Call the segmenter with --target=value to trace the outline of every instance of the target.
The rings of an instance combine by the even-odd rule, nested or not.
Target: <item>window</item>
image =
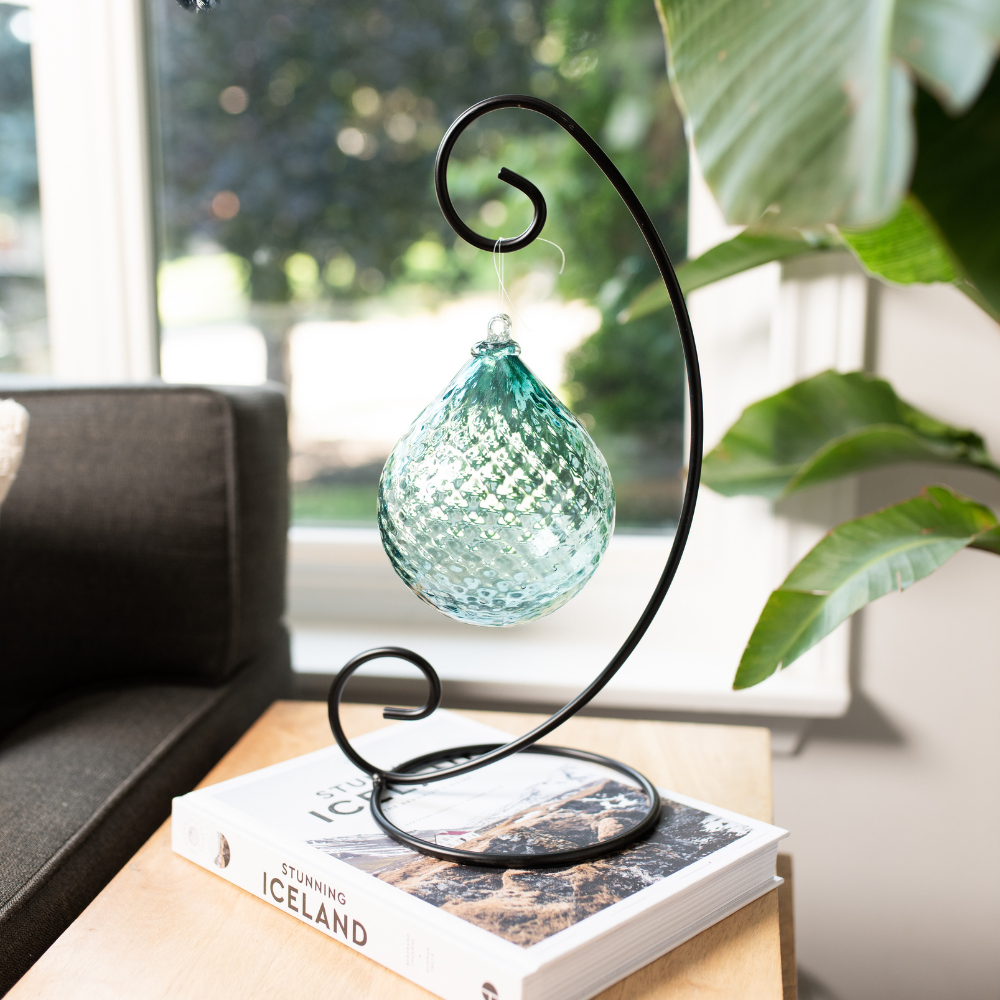
[[[162,373],[167,380],[283,381],[291,385],[295,523],[373,526],[378,476],[392,445],[463,362],[498,306],[494,260],[454,237],[435,204],[431,175],[434,154],[447,125],[469,105],[496,93],[532,93],[553,99],[601,137],[640,193],[675,257],[684,255],[687,161],[681,122],[669,96],[662,42],[652,5],[624,0],[587,9],[557,0],[479,5],[450,0],[421,4],[251,0],[196,17],[163,0],[149,3],[159,135],[159,302],[162,325]],[[540,183],[551,208],[544,236],[566,248],[565,270],[558,249],[542,242],[503,260],[523,359],[590,424],[615,473],[621,528],[666,529],[679,506],[684,380],[679,343],[670,324],[656,318],[618,329],[615,314],[657,274],[639,232],[603,176],[568,136],[530,112],[503,111],[478,122],[458,144],[450,183],[465,217],[490,237],[517,235],[531,218],[529,200],[495,178],[504,164]]]
[[[444,226],[431,194],[432,136],[477,98],[523,89],[562,104],[604,143],[650,209],[675,259],[683,256],[687,157],[665,78],[661,35],[645,0],[587,6],[559,0],[487,5],[448,0],[416,5],[242,0],[195,17],[167,0],[95,0],[33,7],[31,36],[51,371],[69,379],[145,379],[157,370],[155,306],[161,312],[163,371],[169,378],[255,382],[270,374],[291,379],[299,525],[292,530],[291,614],[298,666],[330,670],[371,641],[408,643],[432,657],[445,677],[485,698],[552,702],[580,689],[635,621],[669,546],[668,516],[678,492],[680,386],[671,382],[671,330],[613,323],[618,309],[648,278],[645,252],[625,211],[603,197],[606,181],[545,122],[509,111],[467,132],[452,168],[452,190],[466,219],[499,236],[523,229],[527,204],[494,178],[501,162],[537,181],[550,201],[548,236],[568,250],[567,270],[558,276],[557,251],[540,243],[506,260],[507,282],[526,328],[516,330],[528,362],[590,419],[616,474],[620,526],[604,564],[580,596],[553,616],[520,629],[478,633],[442,618],[414,598],[389,569],[370,518],[374,475],[388,445],[459,366],[491,309],[497,289],[489,255],[470,255]],[[703,494],[691,546],[666,606],[623,673],[602,696],[606,706],[789,718],[790,746],[803,717],[842,714],[848,701],[846,628],[752,692],[729,691],[734,664],[765,597],[816,533],[850,512],[849,488],[822,517]],[[696,293],[690,302],[703,360],[709,425],[718,431],[760,392],[827,366],[858,367],[866,335],[864,278],[839,264],[829,273],[784,273],[774,265]],[[715,206],[692,171],[692,245],[701,250],[721,236]],[[324,389],[338,378],[341,392],[373,392],[339,408]],[[483,311],[475,321],[464,315],[482,296]],[[635,364],[658,348],[666,353],[653,364]]]
[[[0,371],[46,374],[50,368],[46,314],[45,291],[30,49],[32,13],[20,5],[0,4]]]

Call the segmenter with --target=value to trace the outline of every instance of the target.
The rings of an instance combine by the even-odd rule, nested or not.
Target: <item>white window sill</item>
[[[662,568],[672,539],[662,535],[616,535],[598,572],[577,599],[544,620],[514,629],[479,629],[451,621],[418,600],[394,574],[374,529],[297,527],[290,530],[289,616],[293,634],[293,664],[302,673],[335,673],[352,656],[373,646],[396,645],[410,648],[429,659],[452,692],[477,701],[532,705],[562,704],[578,693],[602,668],[634,625]],[[593,703],[598,708],[804,718],[836,717],[848,710],[847,631],[842,629],[789,668],[747,691],[732,691],[731,684],[740,653],[769,587],[739,579],[734,567],[741,564],[760,571],[753,551],[721,568],[710,561],[695,536],[670,594],[649,632],[625,666]],[[382,660],[366,669],[370,677],[415,678],[417,671],[400,661]],[[728,502],[711,497],[705,505]],[[708,510],[702,524],[713,520]]]

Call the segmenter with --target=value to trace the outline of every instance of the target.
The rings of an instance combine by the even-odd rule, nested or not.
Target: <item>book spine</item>
[[[499,967],[497,963],[419,922],[407,919],[371,893],[365,893],[353,878],[337,886],[326,867],[313,864],[305,851],[277,848],[230,821],[217,816],[186,797],[173,799],[172,820],[172,847],[175,852],[348,947],[447,1000],[480,1000],[483,996],[503,1000],[522,1000],[523,979]]]

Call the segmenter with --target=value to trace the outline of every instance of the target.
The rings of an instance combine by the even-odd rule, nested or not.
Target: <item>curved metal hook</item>
[[[361,666],[375,659],[388,657],[402,659],[414,665],[423,673],[429,684],[429,692],[427,700],[422,707],[411,709],[387,707],[383,709],[383,719],[415,721],[430,716],[440,705],[442,695],[441,682],[435,670],[428,661],[415,652],[399,647],[379,647],[361,653],[351,659],[339,672],[328,694],[328,715],[331,728],[336,741],[345,754],[359,769],[374,777],[392,773],[383,771],[363,758],[351,745],[341,725],[339,714],[343,692],[349,679]]]
[[[436,156],[434,170],[435,190],[440,209],[451,227],[467,242],[481,250],[509,253],[526,247],[540,235],[547,218],[547,208],[544,198],[539,190],[532,182],[505,167],[501,168],[498,174],[499,179],[520,190],[530,198],[534,208],[534,217],[528,228],[517,238],[499,240],[487,238],[476,233],[463,221],[452,203],[447,184],[447,166],[455,144],[465,128],[482,115],[499,107],[516,106],[505,104],[494,104],[490,102],[508,100],[504,98],[494,98],[473,107],[454,122],[443,138]]]
[[[541,98],[510,94],[487,99],[467,110],[452,125],[441,142],[435,165],[435,185],[441,210],[459,236],[481,249],[511,252],[529,244],[540,233],[545,217],[545,201],[532,183],[509,171],[501,171],[499,176],[531,196],[536,209],[535,221],[522,235],[497,247],[495,241],[479,236],[460,220],[448,195],[446,179],[447,162],[458,136],[472,122],[493,110],[516,107],[538,112],[562,127],[583,147],[615,188],[645,238],[670,296],[684,353],[690,409],[690,432],[687,481],[676,532],[663,572],[638,621],[613,658],[591,684],[539,726],[520,737],[464,763],[429,774],[377,770],[351,748],[336,717],[345,681],[364,662],[387,655],[404,659],[418,667],[430,683],[432,696],[419,710],[386,709],[386,718],[419,719],[431,714],[440,702],[440,682],[431,664],[413,652],[393,646],[361,653],[347,664],[332,686],[329,701],[331,726],[339,746],[356,765],[369,774],[395,784],[422,784],[466,773],[530,747],[586,706],[607,684],[627,660],[651,624],[673,581],[690,532],[700,482],[704,434],[702,386],[696,344],[684,298],[672,265],[654,225],[627,181],[596,141],[565,112]]]

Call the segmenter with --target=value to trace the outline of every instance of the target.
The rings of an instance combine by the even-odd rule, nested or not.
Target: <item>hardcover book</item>
[[[586,1000],[777,885],[775,860],[782,829],[664,790],[660,822],[650,835],[613,855],[573,866],[524,870],[456,865],[412,852],[383,834],[370,815],[371,778],[353,766],[335,746],[174,798],[172,840],[174,851],[447,1000]],[[479,771],[440,782],[392,788],[383,803],[393,822],[434,842],[474,851],[538,853],[583,845],[615,834],[642,819],[646,800],[641,790],[610,769],[565,758],[519,754]],[[386,768],[439,748],[509,740],[511,735],[440,710],[427,720],[394,724],[354,741],[367,758]]]

